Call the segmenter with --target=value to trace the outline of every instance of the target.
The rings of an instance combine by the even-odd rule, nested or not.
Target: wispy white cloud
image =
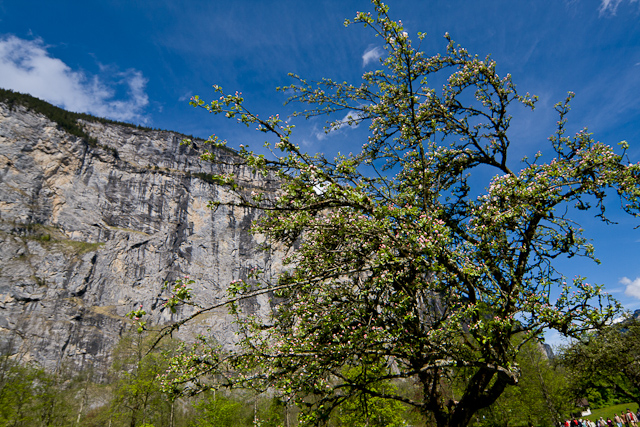
[[[328,133],[326,129],[325,128],[321,128],[316,124],[314,124],[311,132],[319,142],[323,140],[327,137]]]
[[[620,281],[621,284],[626,285],[625,295],[633,297],[640,299],[640,277],[635,278],[637,279],[632,280],[624,276]]]
[[[12,36],[0,38],[0,84],[3,88],[30,94],[71,111],[87,113],[116,120],[146,123],[147,119],[143,111],[149,102],[148,97],[145,91],[147,80],[140,71],[132,69],[121,71],[114,67],[101,66],[101,76],[89,76],[81,71],[74,71],[60,59],[51,56],[42,40],[27,40]],[[126,87],[127,97],[123,99],[116,98],[116,87]]]
[[[338,130],[347,127],[353,128],[357,128],[362,118],[362,116],[358,112],[350,110],[345,116],[344,118],[334,123],[333,124],[331,130]]]
[[[354,129],[358,127],[361,120],[361,116],[358,112],[350,110],[342,119],[332,122],[329,126],[321,128],[315,123],[312,129],[312,133],[319,142],[330,136],[338,134],[342,129]]]
[[[381,47],[377,46],[370,45],[365,51],[362,57],[363,63],[363,67],[372,62],[379,60],[385,52]]]
[[[625,0],[602,0],[599,8],[599,12],[601,16],[607,14],[616,15],[619,5]],[[638,0],[629,0],[630,3],[634,3],[638,2]]]

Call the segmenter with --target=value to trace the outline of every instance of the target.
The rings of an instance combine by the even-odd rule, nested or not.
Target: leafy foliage
[[[577,410],[575,405],[576,401],[568,391],[571,378],[564,367],[549,359],[547,354],[541,344],[532,342],[522,348],[517,360],[521,371],[519,385],[508,387],[491,407],[479,411],[476,425],[481,426],[534,425],[558,425],[573,415]]]
[[[373,397],[365,395],[347,398],[343,404],[338,408],[336,416],[338,426],[346,426],[361,427],[370,426],[401,427],[407,425],[402,414],[406,411],[406,407],[399,401],[392,401],[377,397]],[[382,368],[364,365],[362,366],[348,368],[344,373],[346,377],[353,378],[366,374],[374,378],[380,376]],[[397,387],[384,381],[377,384],[371,384],[371,388],[380,393],[387,393],[392,392],[397,393]]]
[[[589,401],[601,406],[614,403],[632,401],[640,405],[640,321],[636,318],[630,317],[623,322],[611,325],[597,331],[586,333],[572,344],[564,349],[563,356],[563,362],[571,369],[573,393],[577,397],[588,397]]]
[[[156,380],[158,375],[167,368],[172,342],[166,342],[151,353],[148,342],[153,340],[139,329],[139,333],[131,333],[124,335],[113,354],[114,363],[112,367],[113,397],[111,404],[112,420],[118,421],[135,426],[141,422],[156,425],[169,425],[169,421],[172,417],[175,396],[164,394]]]
[[[640,165],[631,163],[622,154],[594,139],[586,129],[568,137],[566,119],[573,94],[555,106],[560,118],[544,157],[540,152],[518,164],[509,159],[511,140],[509,111],[517,105],[534,108],[537,97],[518,93],[510,75],[500,76],[492,59],[474,56],[447,37],[447,52],[430,57],[416,48],[400,22],[389,18],[387,5],[374,0],[375,14],[359,12],[353,22],[372,28],[385,44],[386,54],[378,70],[365,73],[359,86],[326,79],[314,83],[293,75],[298,82],[285,88],[292,100],[310,106],[293,117],[341,116],[327,124],[327,133],[347,125],[369,124],[369,136],[358,153],[331,159],[305,153],[293,142],[293,126],[276,115],[263,120],[246,108],[241,93],[226,94],[216,85],[219,98],[207,103],[195,96],[192,105],[235,119],[276,138],[272,159],[241,146],[239,163],[265,175],[276,174],[283,184],[277,195],[245,191],[231,173],[215,177],[237,195],[235,202],[212,201],[212,207],[224,204],[256,208],[266,212],[253,228],[275,249],[286,251],[285,266],[276,283],[257,270],[251,279],[229,284],[231,313],[237,314],[240,344],[233,352],[224,351],[204,337],[175,360],[164,385],[189,392],[222,386],[250,386],[259,390],[274,389],[301,407],[303,424],[326,424],[332,413],[352,400],[380,399],[406,404],[437,426],[463,426],[521,378],[517,359],[523,348],[550,328],[572,337],[608,321],[620,309],[617,302],[580,276],[571,283],[553,266],[559,256],[594,258],[593,249],[572,217],[576,210],[592,210],[606,222],[605,198],[615,191],[624,211],[638,217]],[[268,318],[243,313],[238,300],[272,292],[279,304]],[[413,381],[420,391],[412,397],[378,385],[392,380]],[[447,79],[442,91],[430,87],[427,81]],[[480,192],[487,171],[493,177]],[[203,160],[216,160],[213,152],[206,152]],[[215,137],[211,138],[214,147],[223,144]],[[213,308],[202,307],[197,315]]]
[[[195,406],[199,414],[199,418],[196,426],[203,427],[213,425],[244,425],[251,426],[253,419],[253,408],[247,406],[241,401],[233,399],[219,393],[199,402]]]
[[[83,385],[80,376],[73,377],[66,369],[61,369],[54,373],[45,372],[42,368],[33,363],[21,361],[19,357],[11,357],[7,354],[1,354],[0,359],[0,426],[44,426],[74,426],[82,407],[78,403],[76,397]]]

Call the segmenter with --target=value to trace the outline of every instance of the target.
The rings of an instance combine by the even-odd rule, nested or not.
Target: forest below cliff
[[[131,330],[125,333],[113,351],[112,364],[103,372],[87,367],[80,372],[63,363],[55,371],[45,371],[38,363],[5,354],[0,357],[0,426],[93,427],[163,426],[170,427],[251,426],[259,425],[264,427],[295,426],[298,410],[269,392],[261,393],[238,389],[211,390],[195,396],[177,396],[163,390],[157,378],[167,369],[180,344],[177,340],[166,340],[151,351],[154,333],[137,333],[131,324]],[[520,385],[507,391],[495,404],[479,413],[472,425],[481,427],[500,426],[553,425],[553,414],[564,419],[579,417],[583,409],[575,404],[586,399],[577,396],[589,396],[590,409],[604,408],[629,401],[627,396],[606,384],[592,385],[585,394],[584,380],[562,364],[562,358],[550,357],[542,347],[532,346],[518,358],[523,373]],[[367,426],[427,426],[412,409],[399,403],[372,400],[369,412],[364,412],[355,399],[335,413],[328,425],[338,427]],[[387,385],[410,395],[420,392],[413,383],[400,381]]]

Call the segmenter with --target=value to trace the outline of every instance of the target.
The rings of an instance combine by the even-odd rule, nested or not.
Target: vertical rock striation
[[[122,125],[83,121],[79,125],[92,137],[91,141],[71,135],[43,115],[21,106],[0,105],[0,349],[38,361],[49,370],[62,362],[80,367],[86,364],[104,368],[109,362],[110,351],[128,326],[125,314],[140,305],[153,311],[150,323],[160,325],[175,320],[171,312],[161,307],[164,282],[186,275],[196,280],[195,292],[202,303],[212,303],[225,296],[226,283],[246,276],[249,269],[257,266],[269,270],[278,267],[258,247],[257,241],[247,232],[257,213],[250,209],[220,207],[213,211],[206,206],[209,200],[227,200],[230,196],[225,190],[206,179],[206,174],[222,171],[228,165],[200,163],[195,149],[181,145],[182,136],[172,132],[143,130]],[[233,343],[233,328],[224,308],[197,321],[185,335],[199,328],[209,328],[221,343]],[[236,167],[232,172],[257,188],[272,192],[276,185],[274,180],[255,176],[247,169]],[[250,310],[269,310],[269,301],[265,298],[247,303]],[[234,153],[219,149],[218,156],[229,159]]]

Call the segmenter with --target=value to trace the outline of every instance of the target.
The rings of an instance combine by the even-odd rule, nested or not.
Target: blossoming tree
[[[167,387],[188,389],[241,385],[274,390],[301,407],[300,422],[320,425],[344,402],[362,402],[365,414],[367,402],[399,402],[440,426],[466,426],[478,409],[491,405],[507,386],[518,384],[519,372],[515,359],[524,344],[538,338],[549,328],[570,336],[605,323],[620,308],[614,300],[579,276],[570,283],[553,265],[557,256],[593,256],[593,249],[571,216],[578,209],[593,209],[606,222],[604,198],[609,195],[619,196],[625,212],[638,216],[640,166],[624,160],[625,142],[618,152],[593,138],[585,129],[570,137],[564,130],[571,97],[556,105],[560,120],[545,153],[515,163],[508,156],[512,140],[509,110],[517,103],[533,109],[537,97],[518,94],[509,74],[499,77],[494,60],[471,55],[447,37],[447,52],[430,57],[416,48],[400,22],[391,19],[383,2],[373,0],[375,14],[360,12],[352,22],[369,27],[385,42],[386,55],[379,70],[365,73],[360,84],[339,83],[327,78],[315,83],[293,75],[296,83],[285,89],[292,94],[291,100],[308,106],[295,116],[308,117],[337,113],[348,118],[328,124],[328,131],[345,125],[368,124],[370,133],[359,152],[333,159],[305,153],[295,143],[293,127],[276,116],[264,120],[251,113],[240,94],[226,94],[215,85],[220,97],[209,104],[196,96],[191,103],[216,114],[224,114],[275,138],[272,158],[258,155],[242,147],[237,161],[261,173],[276,173],[282,183],[278,194],[247,193],[231,174],[212,177],[236,193],[235,205],[254,207],[264,212],[252,230],[265,236],[267,243],[286,252],[285,268],[275,281],[264,280],[258,270],[252,280],[231,283],[228,303],[238,320],[240,342],[234,351],[224,352],[204,337],[175,360],[165,380]],[[237,301],[267,292],[279,302],[268,318],[243,315]],[[447,81],[441,91],[430,87],[426,81],[445,75]],[[385,384],[411,383],[419,391],[408,394],[405,388]],[[215,162],[213,150],[202,157]],[[491,170],[491,182],[479,182]],[[212,307],[200,307],[200,314]]]

